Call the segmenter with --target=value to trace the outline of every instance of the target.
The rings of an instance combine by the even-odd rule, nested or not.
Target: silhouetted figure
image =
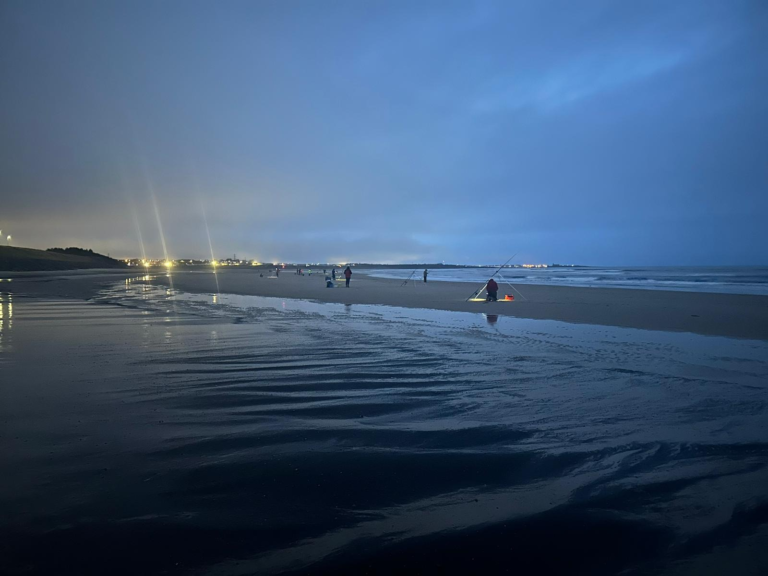
[[[486,301],[497,301],[498,285],[492,277],[487,284],[486,289],[487,293],[487,297]]]
[[[347,266],[347,267],[344,271],[344,275],[346,279],[346,287],[349,287],[352,272],[349,266]]]
[[[335,269],[336,268],[332,269],[332,278],[335,282],[336,278],[336,273]]]
[[[276,276],[279,277],[279,268],[276,268]]]
[[[428,274],[428,270],[426,268],[423,273],[423,280],[425,284],[427,281]]]

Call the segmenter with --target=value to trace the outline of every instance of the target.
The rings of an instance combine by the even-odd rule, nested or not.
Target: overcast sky
[[[517,251],[525,261],[626,265],[768,264],[768,4],[765,0],[448,2],[332,0],[110,2],[7,0],[0,2],[0,229],[22,247],[81,246],[121,257],[141,255],[138,227],[149,256],[162,257],[158,214],[170,258],[210,257],[204,212],[216,257],[239,256],[267,261],[502,262]]]

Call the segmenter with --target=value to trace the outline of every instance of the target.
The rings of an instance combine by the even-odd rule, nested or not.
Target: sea
[[[524,319],[505,316],[217,294],[192,294],[171,289],[147,275],[104,284],[83,298],[62,298],[25,290],[23,281],[0,290],[0,573],[85,575],[406,574],[651,574],[768,574],[768,342]],[[476,271],[445,271],[461,277]]]
[[[500,276],[513,284],[644,289],[740,294],[768,295],[768,266],[739,267],[630,267],[550,266],[545,268],[504,267],[499,272]],[[431,268],[428,279],[432,281],[443,281],[477,283],[484,283],[499,267]],[[424,269],[389,269],[358,270],[359,272],[382,278],[405,279],[409,277],[421,278]]]

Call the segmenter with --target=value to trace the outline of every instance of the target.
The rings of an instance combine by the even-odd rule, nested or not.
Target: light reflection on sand
[[[0,352],[2,352],[5,346],[9,345],[11,336],[10,332],[13,327],[13,294],[11,293],[0,292]]]
[[[199,550],[215,551],[205,562],[209,573],[269,573],[327,562],[364,548],[400,545],[428,537],[438,540],[417,552],[429,552],[449,533],[470,535],[479,529],[541,518],[545,537],[571,517],[576,528],[562,539],[575,543],[568,559],[590,571],[591,553],[577,554],[619,526],[629,526],[628,541],[640,546],[650,529],[668,550],[696,538],[714,538],[748,528],[739,511],[756,506],[765,493],[768,452],[763,425],[767,416],[768,345],[763,342],[508,318],[494,323],[483,314],[356,305],[329,304],[274,298],[170,292],[138,279],[107,290],[91,302],[22,300],[13,351],[6,349],[0,418],[11,433],[3,437],[11,449],[3,451],[0,505],[8,512],[0,522],[0,533],[35,550],[51,534],[72,544],[95,537],[88,552],[98,563],[114,555],[113,541],[159,557],[178,542],[189,566]],[[593,510],[611,516],[605,532],[593,531]],[[46,572],[43,554],[18,560]],[[122,573],[150,573],[127,559]],[[97,536],[108,530],[119,530],[119,538]],[[489,545],[486,555],[508,550]]]

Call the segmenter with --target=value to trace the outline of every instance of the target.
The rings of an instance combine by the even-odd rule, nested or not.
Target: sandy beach
[[[209,271],[174,271],[169,278],[164,271],[152,270],[148,273],[156,281],[192,293],[223,293],[299,299],[355,305],[379,305],[513,316],[520,318],[555,320],[572,323],[635,328],[649,330],[689,332],[698,334],[768,340],[768,296],[645,290],[526,285],[517,286],[523,297],[505,284],[500,284],[499,297],[507,293],[515,295],[515,301],[491,303],[466,301],[476,286],[461,282],[409,282],[371,277],[360,271],[354,273],[348,289],[341,278],[334,289],[326,288],[322,273],[300,276],[291,269],[282,270],[278,278],[274,278],[274,270],[224,270],[214,274]],[[87,297],[99,286],[114,282],[115,278],[145,276],[141,271],[132,273],[102,271],[61,276],[51,273],[17,275],[4,287],[10,291],[19,290],[32,294],[39,291],[66,297]]]
[[[250,270],[219,273],[220,295],[211,294],[212,274],[174,273],[174,291],[163,274],[31,274],[0,283],[0,511],[0,574],[98,575],[173,574],[341,574],[384,573],[498,574],[514,569],[530,574],[764,574],[767,515],[768,450],[764,438],[768,342],[692,334],[492,316],[518,304],[464,304],[467,285],[404,286],[355,275],[351,288],[326,289],[318,276],[265,278]],[[612,319],[589,311],[603,291],[584,289],[529,289],[527,307],[552,315],[557,298],[570,298],[586,319]],[[614,290],[612,303],[663,300],[669,308],[694,295]],[[224,293],[293,294],[294,300]],[[444,311],[440,307],[485,310],[488,314]],[[637,302],[632,323],[647,313]]]
[[[504,315],[527,318],[666,331],[678,331],[752,339],[768,339],[768,297],[761,296],[621,289],[561,287],[557,286],[518,286],[524,298],[504,284],[500,285],[499,296],[509,293],[515,296],[514,302],[466,302],[475,288],[472,284],[457,282],[410,282],[404,286],[401,281],[371,277],[363,273],[354,274],[349,288],[344,287],[342,279],[334,289],[326,288],[322,274],[299,276],[287,269],[277,278],[259,277],[258,273],[237,270],[218,273],[216,278],[210,273],[189,273],[173,274],[175,288],[192,292],[215,292],[217,279],[220,293],[227,293],[305,299],[350,304],[368,304]]]

